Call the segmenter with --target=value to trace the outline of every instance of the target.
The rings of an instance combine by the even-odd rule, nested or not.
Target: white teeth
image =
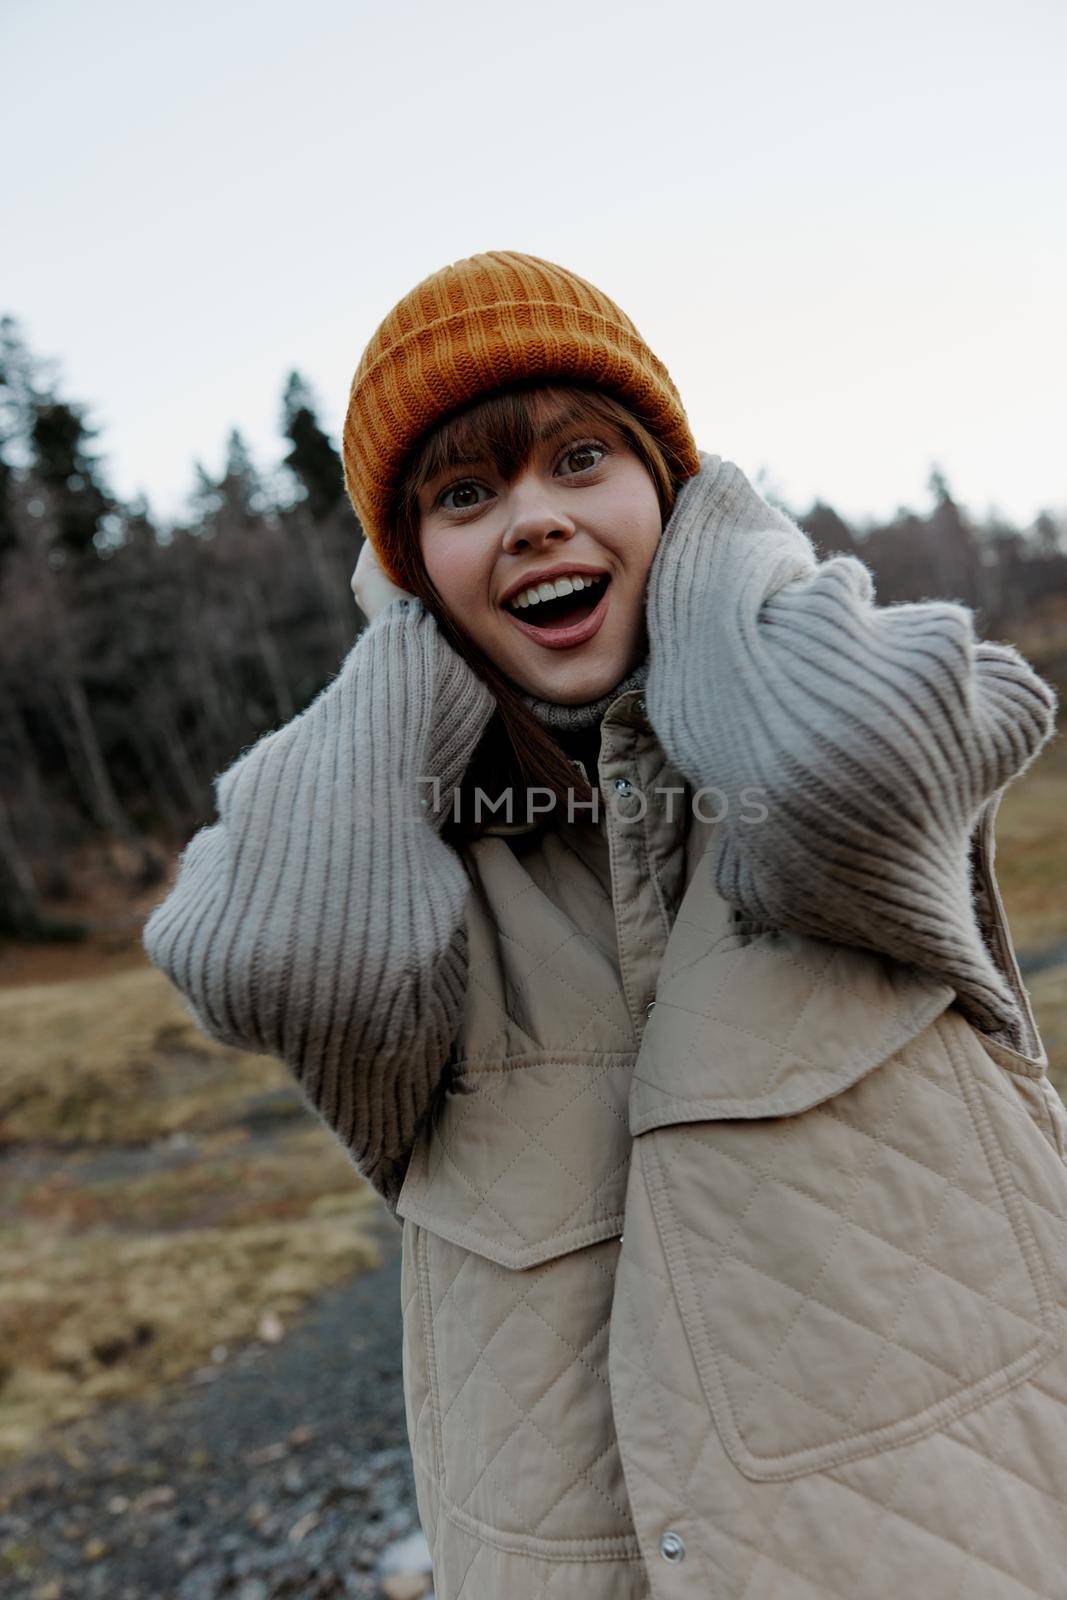
[[[551,581],[546,581],[533,585],[522,591],[508,602],[509,606],[514,609],[525,609],[542,601],[590,588],[603,580],[606,574],[584,575],[573,574]]]

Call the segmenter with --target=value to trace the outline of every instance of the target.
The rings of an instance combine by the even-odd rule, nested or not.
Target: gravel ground
[[[376,1221],[382,1266],[322,1295],[280,1344],[254,1344],[153,1402],[118,1405],[68,1430],[62,1448],[22,1460],[0,1480],[0,1593],[8,1600],[217,1600],[297,1600],[341,1596],[364,1600],[420,1590],[382,1577],[395,1562],[395,1546],[406,1539],[422,1550],[404,1416],[399,1285],[401,1230],[383,1209]]]

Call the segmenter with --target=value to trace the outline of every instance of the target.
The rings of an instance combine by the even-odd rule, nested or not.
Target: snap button
[[[660,1553],[666,1561],[676,1564],[684,1560],[685,1550],[684,1542],[679,1534],[673,1531],[668,1531],[660,1539]]]
[[[653,1011],[657,1002],[653,998],[646,1006],[645,1011],[646,1017],[651,1017]]]
[[[628,795],[631,791],[631,785],[629,781],[623,778],[617,778],[614,782],[614,789],[621,795]]]

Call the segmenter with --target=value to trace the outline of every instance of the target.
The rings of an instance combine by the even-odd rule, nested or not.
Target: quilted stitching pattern
[[[502,1266],[525,1267],[622,1230],[630,1143],[626,1107],[633,1055],[515,1059],[494,1070],[482,1069],[446,1095],[434,1126],[413,1152],[397,1212],[420,1222],[441,1237],[477,1250]]]
[[[646,1179],[646,1155],[683,1131],[673,1128],[644,1134],[634,1145],[610,1334],[609,1372],[615,1417],[638,1534],[649,1549],[666,1525],[679,1529],[687,1543],[687,1593],[725,1600],[894,1600],[908,1591],[927,1600],[1062,1600],[1067,1559],[1067,1354],[1062,1346],[1031,1377],[910,1443],[789,1479],[758,1481],[737,1470],[716,1427],[693,1352],[692,1324],[672,1292]],[[1011,1201],[1036,1252],[1033,1273],[1050,1276],[1057,1323],[1067,1305],[1067,1168],[1039,1121],[1027,1083],[1000,1068],[953,1007],[903,1055],[900,1076],[935,1083],[943,1096],[940,1137],[961,1125],[961,1092],[943,1086],[965,1074],[994,1131],[994,1150],[1010,1152]],[[1026,1291],[1018,1249],[1003,1252],[1004,1205],[965,1159],[955,1173],[956,1190],[992,1228],[984,1261],[967,1263],[970,1278],[986,1271],[996,1300]],[[950,1181],[888,1144],[882,1175],[885,1227],[889,1237],[913,1211],[915,1187],[939,1203]],[[957,1330],[972,1371],[989,1338],[986,1302],[976,1299],[973,1317]],[[802,1120],[829,1118],[828,1131],[848,1130],[860,1105],[848,1094]],[[911,1371],[911,1317],[886,1340],[887,1358]],[[774,1272],[791,1289],[795,1270],[784,1230]],[[729,1377],[735,1404],[753,1392],[743,1366]],[[869,1288],[875,1284],[874,1259],[855,1254],[855,1270]],[[817,1389],[824,1377],[816,1361],[805,1361],[800,1377]],[[787,1429],[796,1402],[785,1396],[780,1425]],[[782,1193],[781,1224],[789,1229],[787,1194]],[[701,1184],[716,1170],[704,1156]],[[1003,1328],[1002,1313],[994,1303],[992,1321]],[[896,1061],[882,1071],[886,1081],[899,1069]],[[702,1233],[715,1206],[702,1210]]]
[[[470,999],[453,1055],[456,1070],[411,1158],[397,1210],[405,1220],[405,1360],[409,1426],[423,1523],[432,1539],[438,1600],[564,1600],[646,1600],[651,1591],[630,1511],[615,1432],[607,1373],[608,1333],[631,1147],[627,1106],[634,1059],[676,905],[697,856],[683,797],[675,794],[671,822],[654,809],[630,823],[614,815],[580,834],[581,866],[567,842],[551,833],[479,840],[471,848],[474,886],[468,907]],[[605,744],[605,776],[624,771],[645,790],[677,781],[648,732],[619,723]]]
[[[577,1594],[592,1600],[649,1600],[650,1593],[644,1565],[628,1514],[621,1519],[622,1538],[582,1539],[580,1549],[566,1556],[567,1543],[523,1533],[516,1540],[505,1533],[506,1518],[517,1515],[528,1524],[536,1519],[534,1511],[517,1507],[511,1494],[503,1516],[488,1500],[497,1482],[491,1477],[477,1487],[473,1504],[496,1519],[492,1526],[480,1525],[470,1513],[440,1502],[444,1481],[434,1464],[438,1458],[430,1400],[429,1351],[437,1346],[425,1338],[418,1277],[428,1258],[429,1237],[408,1221],[405,1225],[401,1296],[404,1316],[404,1369],[408,1432],[412,1441],[418,1510],[430,1546],[440,1600],[472,1600],[473,1595],[502,1596],[516,1592],[516,1556],[522,1555],[522,1600],[572,1600]],[[593,1463],[607,1487],[609,1501],[626,1495],[616,1448],[611,1460]],[[509,1280],[517,1292],[511,1313],[517,1317],[536,1314],[536,1299],[529,1296],[530,1285],[516,1277]],[[447,1427],[463,1429],[463,1410],[453,1411],[468,1404],[462,1393],[452,1396]],[[603,1316],[592,1337],[598,1344],[606,1338]],[[444,1291],[445,1301],[458,1289],[455,1277]],[[576,1465],[575,1487],[586,1478],[580,1465]],[[599,1501],[604,1502],[600,1484],[592,1484]],[[474,1389],[484,1380],[471,1373]],[[596,1420],[603,1436],[605,1417]],[[526,1456],[526,1469],[537,1463]],[[598,1409],[604,1405],[603,1393],[597,1400]],[[588,1441],[577,1441],[588,1453]]]
[[[651,1600],[652,1592],[642,1556],[637,1552],[624,1556],[590,1553],[582,1557],[563,1559],[533,1556],[525,1548],[518,1550],[504,1538],[496,1538],[472,1531],[446,1514],[442,1519],[437,1540],[431,1548],[435,1575],[435,1594],[439,1600],[551,1600]]]
[[[473,887],[467,910],[470,999],[455,1049],[462,1064],[492,1063],[537,1051],[617,1051],[637,1048],[646,1002],[653,995],[674,912],[693,865],[686,848],[690,812],[685,784],[648,734],[619,723],[605,737],[604,773],[609,795],[613,778],[626,775],[647,799],[647,809],[615,798],[601,803],[602,825],[580,829],[581,850],[597,870],[574,871],[574,853],[556,832],[478,840],[468,848]],[[668,799],[663,792],[672,787],[682,790]]]
[[[603,1541],[614,1541],[616,1555],[637,1550],[610,1413],[610,1396],[606,1373],[607,1330],[618,1238],[565,1254],[522,1273],[504,1269],[474,1252],[434,1239],[428,1252],[440,1429],[444,1459],[444,1491],[450,1506],[492,1531],[520,1536],[531,1544],[571,1544],[575,1556]]]
[[[602,828],[581,829],[578,842],[591,870],[575,873],[571,846],[551,831],[512,847],[499,837],[476,841],[470,848],[475,877],[468,913],[469,1001],[454,1049],[456,1075],[412,1154],[397,1210],[442,1238],[478,1251],[499,1264],[522,1268],[621,1231],[630,1141],[626,1103],[634,1056],[670,930],[673,902],[692,867],[684,787],[648,732],[620,721],[606,735],[602,765],[608,786],[615,772],[633,774],[650,804],[633,822],[605,805]],[[658,810],[657,790],[680,786],[668,812]],[[616,937],[616,960],[603,953],[608,937]]]
[[[617,963],[583,933],[582,923],[552,901],[501,839],[478,841],[470,851],[479,869],[467,908],[469,970],[468,1004],[454,1053],[462,1064],[491,1064],[538,1051],[627,1050],[635,1047],[634,1029],[619,977]],[[586,884],[585,918],[601,927],[607,922],[614,942],[614,912],[610,898],[593,879]]]
[[[728,1450],[747,1474],[775,1477],[826,1466],[930,1430],[1029,1374],[1051,1355],[1059,1337],[1046,1274],[1016,1200],[985,1109],[945,1042],[953,1036],[934,1029],[911,1042],[884,1067],[804,1115],[784,1119],[700,1122],[664,1131],[646,1152],[646,1172],[674,1282],[707,1394]]]
[[[842,1088],[905,1043],[955,999],[949,986],[874,953],[852,950],[784,931],[767,931],[739,939],[726,904],[710,895],[687,895],[674,926],[661,969],[656,1010],[635,1070],[630,1110],[632,1133],[683,1118],[782,1115],[797,1112]]]
[[[550,835],[479,841],[470,907],[472,997],[455,1052],[456,1073],[413,1155],[398,1210],[405,1219],[405,1380],[420,1513],[433,1551],[437,1600],[891,1600],[908,1587],[923,1600],[1059,1600],[1067,1558],[1062,1484],[1067,1482],[1067,1356],[1048,1356],[1051,1326],[1066,1302],[1065,1124],[1038,1079],[1012,1078],[949,1005],[952,995],[866,953],[860,960],[740,922],[718,898],[701,856],[711,836],[687,817],[688,792],[674,832],[661,818],[610,823],[580,872]],[[607,773],[652,771],[654,746],[615,726]],[[731,1084],[739,1124],[701,1112],[709,1071]],[[676,1220],[657,1225],[647,1186],[660,1150]],[[684,1535],[686,1563],[669,1569],[657,1552],[666,1527]],[[725,1375],[725,1403],[712,1410],[707,1347],[713,1341]],[[789,1144],[787,1113],[817,1132],[804,1160]],[[663,1240],[675,1233],[690,1261],[665,1265]],[[1003,1393],[975,1388],[1004,1371],[1019,1381]],[[640,1094],[650,1129],[631,1139]],[[646,1029],[642,1007],[658,984],[657,1009]],[[886,1091],[907,1076],[908,1094]]]

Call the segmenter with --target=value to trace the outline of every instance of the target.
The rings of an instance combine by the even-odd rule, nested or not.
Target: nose
[[[535,474],[527,474],[513,485],[508,498],[508,520],[503,542],[504,549],[510,553],[538,548],[549,541],[565,542],[574,536],[576,529],[573,519],[564,511],[546,483]]]

